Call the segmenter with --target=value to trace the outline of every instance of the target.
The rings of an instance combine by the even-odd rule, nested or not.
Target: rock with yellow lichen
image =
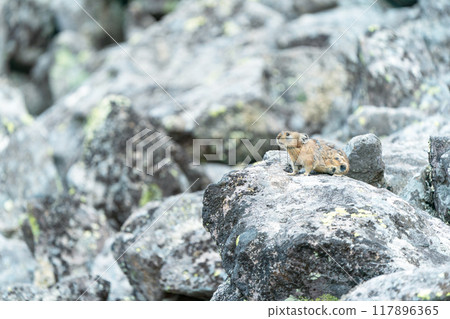
[[[373,301],[399,300],[404,301],[450,301],[450,263],[443,266],[435,268],[426,268],[424,267],[417,269],[396,272],[391,274],[383,275],[372,279],[357,286],[347,294],[343,296],[341,300],[354,301],[368,300]]]
[[[433,268],[450,262],[450,227],[439,220],[413,207],[396,195],[388,191],[351,178],[325,175],[298,176],[288,176],[284,169],[288,162],[287,152],[269,151],[265,156],[264,161],[245,169],[228,173],[221,181],[208,187],[204,194],[203,223],[218,245],[224,268],[229,278],[214,295],[213,300],[283,300],[289,297],[315,299],[325,294],[340,297],[362,282],[381,275],[403,270],[411,270],[421,267]]]
[[[94,207],[103,210],[113,228],[119,229],[134,209],[144,205],[148,202],[156,200],[183,192],[192,184],[192,190],[198,190],[207,185],[209,180],[198,168],[190,164],[186,152],[163,130],[156,127],[149,118],[139,116],[133,109],[130,100],[123,96],[108,96],[97,107],[92,110],[85,126],[84,153],[83,162],[75,164],[69,171],[69,185],[73,187],[75,192],[79,192],[85,195],[88,203]],[[81,174],[86,176],[77,182],[76,176]]]
[[[378,136],[386,136],[400,130],[408,125],[421,120],[425,118],[425,114],[412,108],[408,108],[404,107],[395,109],[386,107],[366,106],[360,106],[348,119],[349,131],[350,137],[367,133],[372,133]]]
[[[220,255],[216,252],[216,247],[211,237],[202,226],[201,216],[202,204],[202,192],[170,197],[162,201],[155,201],[134,212],[122,227],[121,231],[116,237],[113,247],[113,251],[116,258],[121,257],[118,263],[135,291],[135,295],[138,300],[153,300],[186,298],[191,299],[210,299],[213,293],[226,278],[226,274],[221,265]]]
[[[435,60],[443,59],[436,48],[448,41],[448,37],[444,36],[440,39],[434,36],[430,37],[434,30],[441,29],[443,33],[446,27],[448,28],[448,21],[437,23],[423,15],[420,19],[409,20],[403,23],[394,30],[383,27],[367,31],[366,36],[359,39],[358,56],[358,72],[354,78],[357,89],[354,96],[357,100],[358,105],[380,105],[395,108],[403,106],[410,106],[419,107],[428,112],[436,112],[442,105],[431,103],[429,97],[425,98],[425,95],[436,94],[448,94],[448,89],[438,83],[446,80],[440,79],[440,74],[436,72]],[[427,83],[434,83],[429,87],[436,87],[430,92],[425,92],[420,89]],[[416,39],[420,34],[420,40]],[[430,51],[430,47],[435,48]]]
[[[89,274],[95,258],[102,250],[106,239],[113,234],[104,214],[85,204],[83,198],[76,194],[65,194],[58,197],[47,197],[30,200],[27,204],[27,212],[23,219],[21,226],[24,241],[37,262],[34,272],[34,283],[37,287],[46,288],[69,276]]]
[[[20,224],[21,215],[25,213],[26,201],[32,198],[54,195],[55,197],[64,189],[54,161],[52,150],[41,130],[36,127],[23,127],[6,139],[6,147],[0,151],[0,232],[8,237],[17,232]]]

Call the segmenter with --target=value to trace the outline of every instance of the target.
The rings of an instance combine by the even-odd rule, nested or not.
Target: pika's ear
[[[303,145],[301,144],[305,144],[309,139],[309,136],[306,134],[300,134],[300,135],[297,142],[297,147],[301,147]]]
[[[303,143],[305,143],[309,140],[309,136],[306,134],[304,134],[301,138]]]
[[[308,135],[304,134],[299,134],[297,140],[297,147],[301,147],[307,142],[309,138]]]

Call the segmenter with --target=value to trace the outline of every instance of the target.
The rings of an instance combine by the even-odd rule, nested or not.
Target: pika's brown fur
[[[310,139],[307,134],[287,131],[283,131],[277,135],[277,142],[282,148],[286,149],[290,157],[293,172],[288,175],[296,175],[299,171],[298,167],[301,166],[305,168],[305,172],[303,175],[308,176],[312,170],[313,170],[319,173],[325,173],[333,175],[343,175],[348,173],[350,167],[348,158],[344,152],[336,147],[332,144],[322,140],[314,139]]]

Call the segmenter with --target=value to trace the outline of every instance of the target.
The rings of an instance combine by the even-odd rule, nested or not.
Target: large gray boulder
[[[450,275],[450,265],[447,265],[435,268],[421,268],[397,272],[390,274],[380,276],[372,279],[359,285],[353,289],[347,294],[340,300],[353,301],[384,301],[388,300],[415,301],[450,301],[450,287],[449,283]]]
[[[359,42],[357,67],[350,69],[355,71],[354,81],[355,89],[353,97],[357,105],[382,105],[393,108],[408,106],[420,109],[429,114],[440,112],[444,113],[444,105],[449,96],[448,89],[448,56],[443,54],[444,48],[448,48],[450,44],[450,38],[447,31],[450,24],[450,18],[441,12],[446,12],[444,1],[438,1],[431,4],[422,2],[418,11],[414,7],[415,14],[405,21],[397,25],[394,32],[392,28],[386,28],[382,25],[373,25]]]
[[[338,298],[362,282],[380,275],[420,267],[432,267],[450,262],[450,228],[438,219],[414,208],[393,193],[350,178],[324,175],[290,177],[283,169],[287,163],[287,153],[274,151],[266,153],[265,160],[242,170],[232,172],[224,176],[220,182],[209,186],[204,194],[203,223],[218,245],[224,268],[229,278],[216,299],[283,300],[291,295],[315,298],[328,293]]]
[[[388,107],[394,107],[407,106],[414,101],[414,92],[419,89],[423,79],[434,74],[434,68],[433,61],[427,50],[427,44],[423,41],[411,36],[411,27],[410,22],[397,29],[395,33],[389,29],[374,31],[370,36],[361,40],[359,57],[362,69],[358,70],[362,73],[360,81],[362,81],[359,104],[384,105]]]
[[[119,259],[118,263],[135,290],[135,295],[138,300],[161,300],[169,295],[181,295],[189,298],[210,299],[214,292],[227,276],[222,268],[220,257],[216,251],[216,247],[211,237],[204,229],[201,222],[202,194],[201,192],[170,197],[161,202],[153,202],[134,212],[122,227],[121,231],[117,236],[113,246],[114,256]]]
[[[96,108],[92,112],[86,126],[86,137],[84,141],[84,148],[83,161],[86,177],[78,183],[74,183],[73,187],[75,191],[85,194],[87,202],[98,209],[103,210],[110,223],[115,229],[119,229],[135,208],[145,205],[147,202],[183,192],[191,185],[193,191],[198,190],[207,185],[209,181],[203,173],[191,164],[187,155],[181,147],[165,132],[156,128],[149,118],[143,118],[133,111],[130,101],[126,97],[114,96],[107,98]],[[151,156],[152,164],[147,156]],[[92,183],[85,182],[93,179]]]

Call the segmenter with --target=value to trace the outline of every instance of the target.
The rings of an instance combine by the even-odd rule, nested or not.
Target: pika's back
[[[349,170],[349,161],[347,156],[344,151],[338,148],[333,144],[329,142],[319,139],[309,139],[302,148],[302,152],[311,152],[314,158],[313,169],[318,172],[340,175],[347,174]]]

